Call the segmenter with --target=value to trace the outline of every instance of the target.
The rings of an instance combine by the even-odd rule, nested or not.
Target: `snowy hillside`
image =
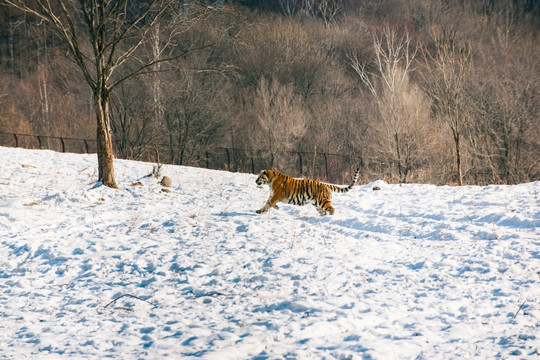
[[[171,193],[163,192],[158,180],[147,176],[154,164],[117,160],[115,166],[118,190],[95,186],[97,162],[95,155],[80,155],[0,147],[0,359],[195,359],[369,359],[540,358],[540,182],[512,186],[456,187],[421,185],[388,185],[381,181],[356,187],[346,194],[333,194],[334,216],[320,217],[313,206],[297,207],[285,204],[260,216],[255,213],[268,197],[268,188],[257,188],[254,175],[164,165],[161,172],[172,179]],[[139,181],[143,186],[128,186]]]

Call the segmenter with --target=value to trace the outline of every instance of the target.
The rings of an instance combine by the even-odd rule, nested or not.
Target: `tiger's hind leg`
[[[330,201],[329,200],[325,200],[321,205],[315,205],[318,211],[321,216],[328,215],[334,215],[334,209],[332,206]]]
[[[334,208],[332,207],[331,200],[332,199],[330,190],[326,187],[321,187],[318,195],[315,199],[315,205],[321,216],[328,215],[333,215],[334,213]]]

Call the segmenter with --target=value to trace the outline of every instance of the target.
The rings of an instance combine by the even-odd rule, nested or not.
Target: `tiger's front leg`
[[[268,200],[263,207],[261,209],[257,210],[256,211],[257,214],[261,214],[267,211],[271,206],[270,207]]]
[[[259,210],[256,210],[256,213],[261,214],[265,212],[271,207],[275,208],[276,210],[280,208],[273,202],[271,197],[270,199],[268,199],[264,206]]]

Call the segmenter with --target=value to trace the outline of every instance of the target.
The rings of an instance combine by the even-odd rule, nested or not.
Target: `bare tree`
[[[20,110],[29,105],[25,101],[19,85],[20,81],[16,76],[8,73],[3,75],[2,80],[0,83],[0,132],[24,134],[31,133],[31,126],[25,114]]]
[[[252,146],[256,149],[261,150],[269,154],[270,162],[271,167],[278,167],[282,169],[287,166],[286,159],[291,157],[286,152],[295,148],[298,142],[306,132],[307,126],[305,111],[300,97],[294,93],[292,85],[282,85],[276,79],[270,82],[264,78],[261,78],[255,100],[255,106],[257,121],[257,128],[253,129],[253,133],[251,138],[253,142]]]
[[[223,105],[226,87],[223,83],[223,78],[220,74],[208,73],[180,72],[174,74],[174,81],[163,85],[164,96],[167,100],[164,104],[163,120],[165,129],[164,135],[169,151],[169,162],[180,165],[191,163],[202,148],[206,147],[211,140],[217,141],[220,136],[215,135],[226,120],[226,112]]]
[[[282,12],[287,16],[293,17],[299,12],[307,15],[311,17],[318,17],[322,18],[327,26],[331,23],[335,21],[336,16],[343,10],[343,0],[276,0]]]
[[[177,50],[164,56],[166,50],[172,48],[171,37],[164,37],[163,44],[158,52],[154,52],[153,57],[148,59],[138,59],[137,66],[127,66],[129,60],[133,58],[154,34],[152,30],[160,20],[174,4],[174,0],[152,0],[144,2],[131,0],[46,0],[28,1],[24,0],[0,0],[0,4],[5,4],[33,15],[49,24],[66,46],[71,59],[75,62],[92,91],[97,124],[98,181],[109,187],[116,188],[113,161],[113,144],[110,126],[110,104],[111,92],[118,86],[134,76],[150,71],[155,64],[177,59],[193,49],[189,47],[178,47]],[[176,35],[173,30],[170,35]]]
[[[260,22],[253,25],[249,32],[244,32],[239,35],[238,43],[242,52],[238,66],[244,87],[249,86],[254,90],[258,88],[261,77],[268,79],[274,79],[283,84],[293,84],[296,92],[300,94],[306,99],[314,94],[321,85],[322,72],[329,61],[329,54],[324,48],[319,41],[315,41],[306,27],[290,19],[278,19],[272,22]]]
[[[316,7],[318,12],[325,22],[327,26],[331,23],[335,21],[336,16],[343,10],[343,0],[320,0],[316,2]]]
[[[475,73],[475,81],[478,85],[477,95],[473,97],[479,120],[475,127],[474,155],[484,167],[488,166],[492,176],[489,180],[493,182],[515,183],[534,179],[534,170],[540,163],[539,154],[540,136],[538,124],[539,105],[538,101],[539,83],[539,66],[537,60],[540,48],[534,35],[519,29],[512,22],[512,17],[500,17],[501,22],[496,28],[491,40],[479,48],[479,60],[483,66]]]
[[[468,85],[471,67],[472,47],[467,43],[462,43],[457,39],[454,31],[447,32],[434,30],[431,35],[435,46],[435,52],[424,51],[425,69],[423,73],[425,80],[425,89],[432,99],[436,113],[447,125],[451,131],[454,144],[455,152],[456,178],[459,185],[463,185],[462,154],[462,144],[464,133],[473,117],[470,107],[470,100],[467,95],[466,87]]]
[[[111,128],[114,138],[114,142],[121,158],[139,160],[147,153],[151,143],[155,141],[156,137],[154,114],[150,100],[148,95],[137,90],[144,86],[138,82],[137,86],[130,86],[122,85],[114,93],[111,99]]]
[[[426,139],[424,137],[429,119],[429,107],[418,87],[410,82],[410,74],[413,70],[413,63],[417,50],[411,47],[411,39],[407,33],[402,37],[398,36],[395,30],[386,29],[381,37],[374,37],[373,45],[375,56],[373,71],[368,70],[355,54],[349,57],[351,65],[373,97],[381,122],[371,128],[376,137],[373,139],[382,157],[389,157],[390,163],[396,167],[400,182],[406,182],[417,161]]]
[[[298,8],[299,4],[299,0],[277,0],[278,3],[281,10],[284,14],[284,15],[292,17],[296,15]]]

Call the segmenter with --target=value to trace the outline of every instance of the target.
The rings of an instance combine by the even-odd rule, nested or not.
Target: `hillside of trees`
[[[326,177],[320,168],[322,157],[338,154],[324,164],[333,181],[348,182],[354,169],[361,167],[361,181],[416,182],[440,184],[510,184],[540,180],[540,4],[534,0],[468,1],[434,0],[285,0],[217,1],[179,1],[153,30],[155,41],[140,47],[127,66],[134,67],[171,41],[176,49],[186,49],[184,56],[154,65],[116,88],[111,98],[111,126],[116,157],[174,164],[205,166],[210,154],[222,154],[217,161],[235,171],[255,171],[272,167],[293,176]],[[66,54],[65,45],[45,22],[0,2],[0,145],[9,143],[11,134],[39,135],[39,147],[53,148],[54,137],[95,140],[96,124],[91,92],[78,69]],[[201,6],[209,10],[202,17],[195,9]],[[132,0],[130,7],[145,2]]]

